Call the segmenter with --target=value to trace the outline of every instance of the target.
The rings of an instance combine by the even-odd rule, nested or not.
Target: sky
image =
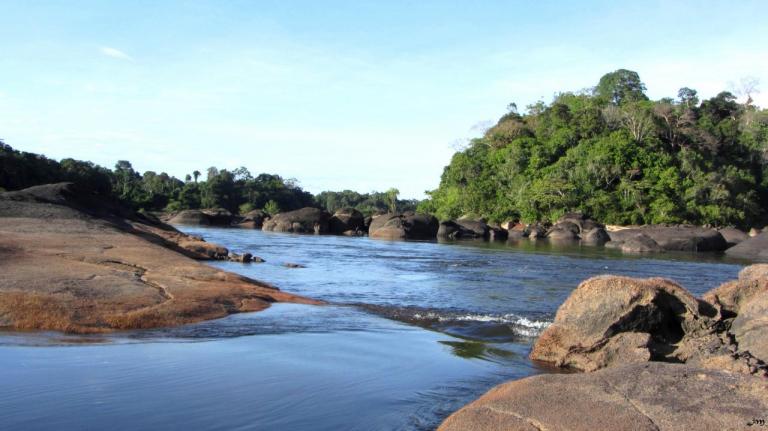
[[[758,78],[764,91],[753,97],[758,105],[768,108],[768,1],[538,1],[267,1],[35,1],[0,0],[0,139],[15,148],[58,159],[72,157],[112,168],[117,160],[130,160],[137,171],[167,172],[178,177],[213,166],[229,169],[245,166],[254,174],[265,172],[296,179],[309,192],[350,189],[365,192],[398,188],[404,198],[424,198],[424,191],[437,188],[442,171],[457,147],[504,114],[512,101],[522,108],[539,100],[550,102],[555,93],[592,88],[603,74],[623,67],[639,72],[651,98],[674,97],[681,86],[693,87],[705,98],[733,88],[744,77]]]

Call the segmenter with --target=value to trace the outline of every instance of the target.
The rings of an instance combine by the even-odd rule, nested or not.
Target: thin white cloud
[[[133,61],[134,59],[130,56],[124,52],[115,48],[105,46],[100,48],[100,52],[104,55],[110,57],[122,60]]]

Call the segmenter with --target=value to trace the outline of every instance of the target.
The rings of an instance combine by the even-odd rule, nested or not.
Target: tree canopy
[[[695,89],[681,88],[677,99],[669,98],[651,102],[645,94],[645,86],[635,72],[622,69],[603,76],[592,92],[559,93],[550,104],[538,103],[529,107],[525,115],[510,111],[482,136],[454,155],[442,175],[440,185],[419,208],[445,219],[469,215],[497,221],[520,219],[526,221],[553,220],[568,211],[580,211],[604,222],[617,224],[682,223],[747,226],[762,225],[768,221],[768,112],[746,103],[740,105],[733,94],[724,92],[700,103]]]
[[[206,181],[200,180],[201,172],[197,170],[185,176],[185,182],[163,172],[148,171],[140,174],[127,159],[118,161],[112,170],[90,163],[68,158],[58,162],[37,154],[18,151],[0,141],[0,190],[15,190],[41,184],[69,181],[77,183],[103,196],[119,200],[133,208],[151,211],[177,211],[185,209],[212,208],[224,208],[234,213],[245,213],[254,209],[262,209],[270,214],[312,206],[324,208],[331,212],[344,207],[353,207],[368,215],[378,211],[386,211],[394,206],[399,210],[415,210],[418,200],[397,200],[396,188],[384,193],[375,192],[362,194],[348,190],[339,192],[325,191],[316,197],[301,188],[296,179],[285,179],[278,175],[265,173],[254,176],[245,166],[230,170],[213,167],[206,169]]]

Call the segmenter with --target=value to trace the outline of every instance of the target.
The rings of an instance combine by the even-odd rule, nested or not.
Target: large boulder
[[[269,218],[269,215],[262,210],[256,209],[242,215],[241,220],[235,226],[240,228],[261,229],[265,220]]]
[[[737,258],[746,259],[758,262],[768,262],[768,232],[764,232],[741,242],[737,245],[726,250],[726,255]]]
[[[436,218],[430,215],[410,213],[405,213],[401,214],[388,214],[379,216],[372,220],[369,230],[369,235],[371,238],[384,239],[407,239],[426,240],[435,239],[439,228],[439,224]]]
[[[526,225],[522,232],[522,236],[532,240],[544,238],[548,230],[547,226],[540,223],[534,223]]]
[[[211,225],[209,216],[200,210],[184,210],[170,218],[168,222],[172,224],[185,225],[192,225],[207,226]]]
[[[600,227],[596,227],[591,229],[582,231],[580,237],[582,244],[591,245],[604,245],[610,241],[610,237],[605,228]]]
[[[731,247],[740,243],[750,238],[750,237],[747,233],[735,228],[722,228],[717,231],[722,235],[726,242],[728,247]]]
[[[574,230],[570,226],[563,224],[555,226],[547,232],[546,237],[548,240],[558,242],[565,242],[578,241],[579,237],[578,232],[574,232]]]
[[[213,208],[209,209],[203,209],[202,212],[208,216],[209,221],[211,226],[229,226],[233,223],[234,219],[233,214],[229,211],[223,208]]]
[[[503,241],[507,240],[509,236],[509,232],[498,224],[494,223],[488,225],[489,229],[488,239],[492,241]]]
[[[341,208],[335,212],[329,221],[329,225],[330,233],[339,235],[343,234],[350,235],[357,235],[365,231],[365,218],[362,213],[353,208]]]
[[[262,229],[266,231],[283,232],[324,234],[329,232],[329,224],[330,214],[323,210],[311,207],[306,207],[298,210],[277,214],[264,222]]]
[[[706,293],[703,298],[719,311],[723,319],[728,323],[728,332],[734,339],[740,351],[748,352],[764,362],[768,362],[768,306],[768,264],[760,264],[747,267],[740,272],[738,280],[728,282]]]
[[[546,234],[546,238],[554,242],[573,242],[580,241],[586,245],[601,245],[609,241],[610,238],[605,230],[605,226],[591,219],[580,213],[567,213],[558,219]]]
[[[168,222],[172,224],[187,225],[210,226],[230,226],[235,218],[228,210],[220,208],[214,208],[216,209],[192,210],[184,210],[171,217]]]
[[[460,220],[449,220],[440,223],[437,235],[438,237],[448,239],[485,239],[489,238],[491,229],[483,220],[458,219]]]
[[[664,251],[686,251],[691,252],[722,251],[727,248],[727,243],[721,233],[714,229],[694,226],[647,226],[639,228],[627,229],[609,232],[613,247],[621,248],[621,243],[634,239],[642,243],[648,242],[641,236],[646,236],[652,240]]]
[[[677,284],[661,278],[639,279],[615,276],[600,276],[583,281],[558,310],[553,324],[546,328],[536,343],[530,355],[532,359],[551,363],[557,366],[587,371],[592,371],[613,365],[654,360],[671,361],[683,361],[694,353],[676,350],[686,336],[696,338],[714,333],[716,321],[701,312],[714,316],[714,310],[698,300]]]
[[[591,230],[597,228],[606,228],[603,224],[599,223],[583,214],[576,212],[571,213],[567,213],[559,218],[555,224],[555,226],[563,224],[570,224],[576,226],[578,230],[577,234],[580,234],[585,231]]]
[[[679,285],[661,278],[639,279],[615,276],[601,276],[586,280],[578,286],[558,310],[553,324],[546,328],[535,344],[530,355],[531,359],[547,362],[556,366],[588,371],[630,363],[652,361],[679,362],[706,368],[722,369],[749,374],[766,375],[768,369],[764,360],[766,353],[764,341],[768,335],[768,265],[745,268],[738,281],[727,283],[706,294],[702,300],[695,298]]]
[[[679,364],[647,363],[629,365],[587,374],[544,374],[506,383],[498,386],[452,415],[439,427],[439,431],[471,431],[602,430],[709,430],[748,429],[755,419],[764,421],[768,407],[768,380],[757,377],[699,368]]]
[[[660,252],[664,251],[662,247],[651,238],[644,234],[640,234],[633,236],[629,236],[626,240],[616,241],[610,241],[604,244],[608,248],[613,248],[618,249],[625,253],[639,253]]]

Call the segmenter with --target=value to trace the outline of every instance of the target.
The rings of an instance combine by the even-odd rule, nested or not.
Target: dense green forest
[[[0,141],[0,190],[15,190],[36,185],[66,181],[75,182],[103,196],[119,200],[137,210],[174,212],[185,209],[212,208],[224,208],[234,213],[245,213],[254,209],[263,209],[270,214],[312,206],[324,208],[331,212],[343,207],[354,207],[367,215],[379,211],[415,209],[418,201],[397,199],[398,191],[393,189],[383,193],[376,192],[363,194],[347,190],[342,192],[324,192],[315,197],[297,185],[296,181],[271,174],[261,174],[254,177],[244,166],[230,171],[213,167],[207,169],[204,179],[199,170],[187,175],[183,181],[167,174],[150,171],[139,174],[128,161],[118,161],[113,170],[87,162],[75,160],[70,158],[56,161],[38,154],[19,151]]]
[[[440,184],[420,206],[420,210],[433,213],[442,219],[473,216],[502,221],[519,218],[524,221],[553,220],[568,211],[580,211],[603,222],[615,224],[678,223],[748,226],[765,225],[768,206],[768,111],[752,105],[749,87],[744,92],[746,103],[739,103],[733,94],[726,92],[700,102],[694,89],[682,88],[676,97],[652,101],[645,95],[645,87],[637,73],[623,69],[604,75],[595,88],[588,91],[560,93],[549,105],[542,102],[529,106],[521,115],[515,106],[481,137],[471,141],[466,149],[456,153],[442,175]]]

